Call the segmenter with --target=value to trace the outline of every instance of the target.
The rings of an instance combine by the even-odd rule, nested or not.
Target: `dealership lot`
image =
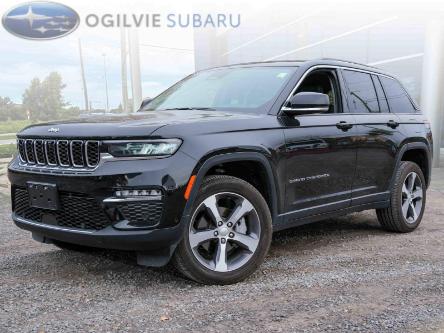
[[[435,170],[424,219],[417,232],[409,234],[392,234],[380,230],[374,212],[366,212],[288,230],[275,235],[269,256],[260,270],[244,282],[229,286],[202,286],[178,277],[171,268],[152,269],[136,266],[134,257],[130,253],[97,251],[89,253],[64,252],[50,245],[43,245],[32,241],[28,233],[14,227],[11,221],[8,189],[4,183],[0,188],[0,325],[3,332],[114,331],[195,331],[218,332],[224,330],[285,332],[292,331],[334,331],[355,330],[369,332],[382,331],[444,331],[444,174],[442,170]],[[4,175],[0,175],[0,182],[5,181]]]

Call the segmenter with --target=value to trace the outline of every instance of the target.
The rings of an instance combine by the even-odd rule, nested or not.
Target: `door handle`
[[[387,123],[387,126],[391,127],[393,129],[397,128],[399,125],[399,123],[393,120],[389,120]]]
[[[335,125],[339,129],[344,130],[342,131],[347,131],[353,127],[353,124],[348,123],[345,121],[341,121]]]

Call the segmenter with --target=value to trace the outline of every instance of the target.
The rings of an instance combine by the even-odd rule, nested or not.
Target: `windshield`
[[[169,110],[174,109],[185,110],[189,109],[224,110],[250,110],[259,109],[266,106],[272,102],[296,69],[296,67],[273,67],[251,67],[221,68],[200,72],[192,75],[179,82],[155,98],[144,107],[142,111],[159,110]]]

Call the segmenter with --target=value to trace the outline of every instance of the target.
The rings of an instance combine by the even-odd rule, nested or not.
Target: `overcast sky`
[[[344,23],[335,21],[335,11],[349,10],[365,4],[375,12],[381,11],[379,16],[384,17],[391,11],[408,11],[412,19],[419,15],[418,8],[428,8],[427,16],[432,15],[439,2],[427,0],[406,1],[396,0],[368,0],[364,1],[340,0],[331,1],[313,0],[266,0],[260,1],[238,0],[112,0],[104,1],[82,0],[59,0],[79,13],[81,20],[79,28],[71,34],[62,38],[46,41],[30,41],[13,36],[0,25],[0,96],[7,96],[17,103],[21,103],[22,95],[33,77],[43,78],[53,71],[60,73],[66,86],[64,93],[65,100],[73,106],[84,106],[79,62],[78,39],[82,41],[86,77],[89,97],[94,108],[105,108],[105,92],[103,54],[106,54],[110,107],[115,109],[121,101],[120,48],[120,28],[87,27],[84,20],[87,15],[93,13],[98,15],[124,13],[160,13],[164,15],[171,13],[240,13],[242,17],[242,30],[244,34],[251,34],[251,38],[256,37],[261,26],[267,27],[257,20],[265,14],[284,24],[305,14],[322,8],[331,14],[325,16],[324,21],[332,22],[333,28]],[[192,28],[165,28],[139,28],[142,89],[144,97],[153,97],[183,77],[194,71],[193,32]],[[0,7],[1,15],[23,1],[1,0]],[[147,44],[187,50],[172,50],[149,47]],[[275,2],[280,1],[275,12],[269,12]],[[400,35],[408,37],[411,31],[399,31]],[[383,51],[388,48],[382,47],[376,51]],[[292,10],[282,11],[284,7]],[[364,17],[363,22],[369,19]]]
[[[71,7],[79,13],[82,22],[77,30],[71,34],[62,38],[46,41],[36,41],[21,39],[10,34],[1,25],[0,30],[0,96],[7,96],[17,103],[21,103],[22,95],[32,78],[36,77],[43,78],[53,70],[60,73],[66,86],[64,93],[65,100],[72,105],[84,107],[80,70],[78,46],[79,37],[82,43],[88,92],[94,108],[104,108],[105,96],[103,54],[106,54],[110,108],[117,107],[121,101],[120,50],[120,28],[90,28],[85,25],[83,19],[89,13],[101,14],[112,13],[119,13],[132,10],[136,13],[167,12],[170,3],[158,1],[154,2],[146,1],[75,1],[63,0],[62,3]],[[192,51],[169,50],[145,46],[142,44],[148,44],[187,49],[193,49],[193,33],[191,29],[141,29],[139,33],[143,96],[154,96],[184,76],[194,71],[194,56]],[[20,3],[19,1],[1,0],[0,7],[1,14]],[[174,7],[176,11],[188,11],[186,7],[177,2]]]

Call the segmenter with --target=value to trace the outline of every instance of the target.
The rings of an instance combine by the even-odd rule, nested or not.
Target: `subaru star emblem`
[[[59,132],[59,128],[52,127],[48,129],[48,132],[56,133]]]
[[[27,39],[40,40],[45,40],[57,38],[67,35],[72,32],[78,27],[80,20],[79,15],[72,9],[64,5],[58,3],[52,2],[37,1],[21,4],[15,7],[6,12],[2,19],[2,23],[6,30],[16,36]]]

